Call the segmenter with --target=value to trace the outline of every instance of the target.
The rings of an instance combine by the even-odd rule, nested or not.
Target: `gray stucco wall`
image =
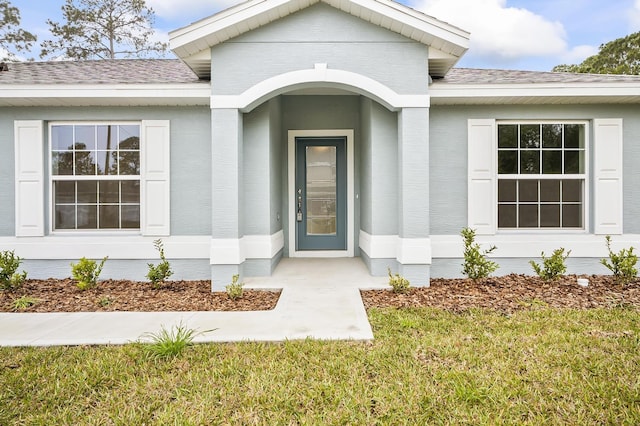
[[[212,92],[218,95],[239,94],[261,81],[293,70],[312,69],[315,63],[326,63],[328,68],[350,71],[373,78],[401,94],[425,94],[428,89],[428,48],[421,44],[347,14],[325,4],[317,4],[272,23],[216,46],[212,50]]]
[[[283,194],[281,190],[283,182],[286,178],[286,167],[284,166],[282,153],[286,151],[285,146],[286,137],[284,137],[281,126],[282,120],[282,114],[281,97],[277,97],[269,101],[270,123],[270,137],[269,141],[270,147],[269,155],[270,171],[270,186],[269,190],[271,199],[270,212],[270,234],[273,234],[282,229],[283,205]]]
[[[270,163],[269,159],[271,146],[270,139],[270,114],[269,103],[265,103],[250,113],[244,115],[243,121],[244,129],[243,157],[244,165],[243,169],[244,173],[243,185],[244,197],[244,208],[240,211],[244,211],[244,235],[270,235],[270,207],[271,209],[270,196]]]
[[[623,176],[624,196],[624,233],[640,233],[640,169],[637,165],[640,161],[640,105],[576,105],[556,106],[432,106],[430,112],[430,198],[431,234],[459,234],[460,230],[467,225],[467,120],[471,118],[493,118],[497,119],[530,120],[578,119],[591,120],[595,118],[622,118],[624,122],[624,172]],[[590,149],[592,153],[593,129],[591,125]]]
[[[14,190],[14,120],[45,120],[45,151],[48,144],[46,121],[106,121],[171,120],[171,234],[176,235],[211,235],[211,169],[210,154],[211,150],[210,109],[206,107],[156,107],[62,108],[33,107],[31,108],[0,108],[0,145],[4,151],[0,158],[0,236],[11,236],[15,235]],[[44,206],[48,209],[48,193]],[[49,190],[45,179],[45,191]],[[43,159],[49,158],[44,152]]]

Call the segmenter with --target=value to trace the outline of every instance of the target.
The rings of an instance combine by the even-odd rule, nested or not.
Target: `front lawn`
[[[458,314],[431,308],[369,309],[376,340],[372,342],[340,342],[300,341],[277,344],[252,343],[195,345],[179,356],[168,360],[151,358],[140,344],[104,347],[0,348],[0,424],[421,424],[636,424],[640,423],[640,311],[630,308],[579,310],[534,308],[508,315],[494,311],[473,309]]]

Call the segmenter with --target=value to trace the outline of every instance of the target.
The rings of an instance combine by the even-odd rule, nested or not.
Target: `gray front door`
[[[346,137],[299,137],[295,139],[296,155],[296,170],[295,203],[294,207],[296,211],[296,250],[347,250],[347,174]]]

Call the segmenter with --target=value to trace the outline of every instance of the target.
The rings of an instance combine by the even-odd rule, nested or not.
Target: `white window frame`
[[[140,164],[140,172],[137,176],[129,175],[57,175],[54,180],[53,170],[52,127],[57,126],[99,126],[108,125],[112,126],[129,125],[138,125],[140,132],[140,139],[142,139],[143,125],[142,121],[50,121],[48,124],[47,159],[48,162],[49,204],[48,214],[49,218],[49,232],[53,235],[80,235],[95,234],[140,235],[142,232],[143,221],[142,216],[142,193],[143,175],[142,164]],[[55,229],[55,204],[54,181],[80,181],[82,180],[113,181],[132,180],[140,182],[140,215],[138,228],[104,229]],[[142,163],[142,142],[141,140],[139,149],[140,157],[139,161]]]
[[[529,119],[525,120],[495,120],[495,149],[494,153],[496,165],[495,174],[495,194],[494,212],[496,233],[504,234],[515,233],[565,233],[584,234],[589,232],[590,226],[590,213],[591,209],[590,196],[590,182],[591,178],[590,163],[590,152],[591,148],[590,137],[591,132],[589,120],[532,120]],[[503,125],[544,125],[547,124],[559,124],[563,125],[570,124],[583,125],[585,134],[584,149],[584,173],[580,174],[525,174],[499,174],[498,167],[498,126]],[[583,224],[582,228],[544,227],[499,228],[498,223],[498,186],[499,180],[564,180],[562,179],[582,180],[583,184],[583,207],[582,211],[583,219]]]

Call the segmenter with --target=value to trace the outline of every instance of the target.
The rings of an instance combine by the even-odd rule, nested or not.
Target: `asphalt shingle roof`
[[[553,72],[526,71],[512,70],[484,69],[462,68],[453,68],[444,78],[433,81],[439,85],[444,84],[530,84],[561,83],[616,83],[633,82],[640,83],[640,76],[630,75],[579,74],[575,73]]]
[[[120,59],[116,60],[72,61],[34,62],[19,62],[7,63],[9,70],[0,72],[0,85],[5,84],[116,84],[163,84],[196,83],[200,81],[190,68],[179,60],[147,59]]]

